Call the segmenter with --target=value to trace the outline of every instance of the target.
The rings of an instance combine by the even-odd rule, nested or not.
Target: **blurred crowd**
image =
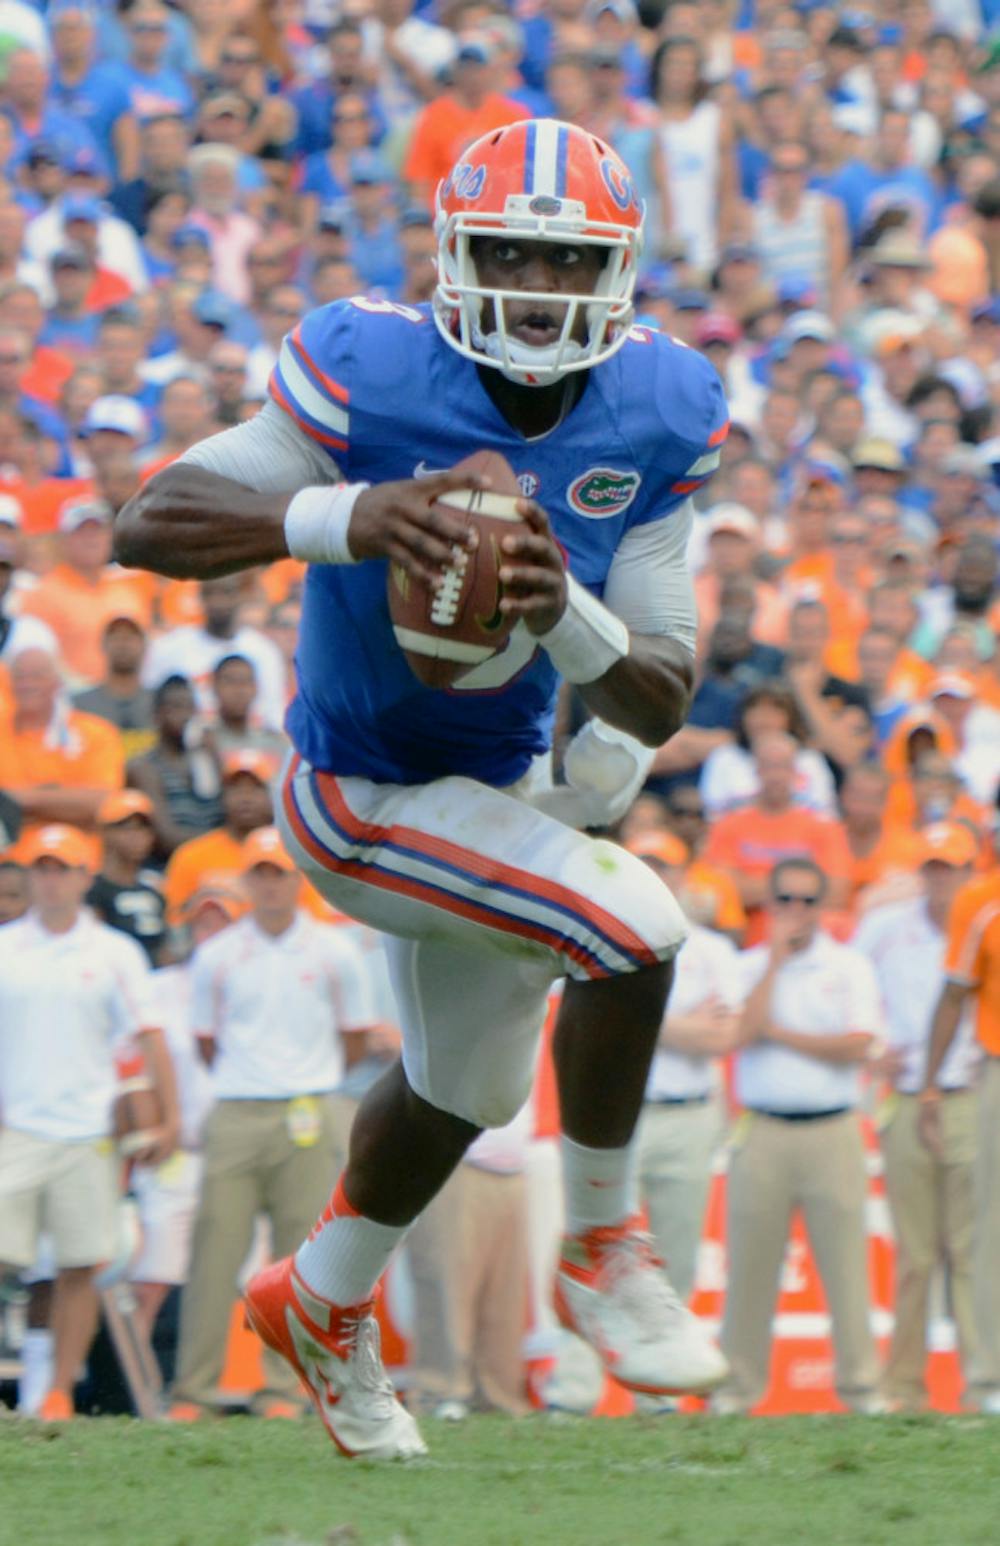
[[[217,927],[285,937],[245,874],[286,870],[251,844],[272,823],[303,573],[296,563],[197,584],[123,571],[110,562],[114,515],[148,478],[203,437],[259,411],[281,340],[310,306],[364,293],[377,305],[425,303],[435,286],[434,189],[465,143],[491,127],[545,113],[590,127],[621,152],[648,204],[636,318],[705,353],[725,380],[733,419],[719,474],[699,493],[690,556],[700,615],[697,686],[687,726],[658,753],[649,785],[617,834],[671,880],[693,923],[649,1096],[642,1165],[649,1220],[682,1294],[691,1289],[708,1177],[722,1136],[724,1101],[757,1114],[730,1144],[730,1251],[743,1314],[722,1327],[735,1377],[718,1401],[740,1411],[760,1398],[776,1282],[790,1210],[805,1212],[837,1330],[837,1385],[847,1404],[919,1406],[929,1282],[942,1265],[973,1400],[1000,1403],[1000,1337],[972,1282],[1000,1269],[997,1214],[980,1200],[1000,1175],[998,1094],[979,1101],[1000,1063],[997,817],[1000,747],[1000,10],[996,0],[883,0],[866,8],[759,0],[550,0],[545,6],[469,0],[186,0],[3,2],[0,20],[0,923],[45,915],[98,920],[132,938],[178,1071],[185,1175],[149,1180],[148,1226],[185,1217],[142,1305],[148,1328],[188,1269],[192,1220],[203,1251],[218,1245],[211,1165],[243,1164],[214,1108],[279,1099],[288,1112],[272,1176],[254,1173],[239,1218],[270,1213],[277,1237],[299,1226],[281,1200],[287,1176],[321,1149],[328,1184],[350,1101],[394,1048],[376,941],[354,937],[340,971],[364,983],[316,1010],[337,1048],[289,1089],[237,1013],[235,1062],[202,1056],[225,1005],[190,1013],[191,975]],[[430,1391],[460,1405],[470,1399],[469,1349],[487,1340],[478,1393],[512,1411],[523,1401],[517,1320],[490,1317],[528,1262],[530,1122],[462,1166],[463,1201],[424,1221],[409,1250]],[[887,1388],[876,1367],[867,1316],[856,1111],[883,1094],[883,1148],[900,1254],[898,1332]],[[214,1382],[243,1223],[224,1257],[200,1259],[204,1324],[184,1312],[178,1406],[200,1410]],[[917,1131],[932,1013],[948,986],[965,992],[932,1151]],[[345,928],[305,887],[283,903],[318,952]],[[759,981],[783,1001],[783,1032],[834,1038],[823,1053],[771,1037]],[[50,1116],[37,1118],[46,1143],[104,1137]],[[0,1049],[0,1109],[9,1126],[17,1059]],[[79,1314],[89,1283],[65,1282],[60,1316]],[[795,1058],[819,1065],[804,1106]],[[59,901],[60,869],[87,880]]]

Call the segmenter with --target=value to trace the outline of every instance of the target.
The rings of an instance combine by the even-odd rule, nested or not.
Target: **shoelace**
[[[351,1323],[353,1348],[351,1356],[352,1369],[358,1384],[371,1396],[375,1398],[380,1415],[387,1415],[396,1402],[394,1388],[384,1369],[380,1352],[380,1333],[378,1323],[373,1315],[367,1315]]]
[[[672,1286],[663,1268],[663,1263],[654,1253],[650,1237],[646,1233],[631,1233],[605,1247],[600,1273],[608,1289],[614,1293],[621,1307],[632,1315],[641,1333],[651,1341],[663,1335],[664,1321],[685,1316],[685,1307]]]

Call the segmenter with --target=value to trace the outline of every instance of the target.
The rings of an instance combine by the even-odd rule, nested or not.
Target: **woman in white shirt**
[[[699,788],[709,819],[754,801],[760,786],[750,746],[757,736],[777,731],[792,735],[800,745],[795,762],[797,803],[820,814],[835,815],[836,797],[834,780],[826,760],[818,751],[805,745],[806,727],[791,690],[779,683],[767,682],[750,691],[740,709],[736,730],[736,741],[716,748],[709,754],[702,768]]]
[[[719,104],[707,95],[699,46],[691,37],[666,38],[654,55],[651,70],[659,121],[654,167],[660,206],[660,231],[680,236],[685,242],[687,260],[697,268],[709,271],[715,264],[719,239],[726,240],[737,196],[737,185],[732,126]]]

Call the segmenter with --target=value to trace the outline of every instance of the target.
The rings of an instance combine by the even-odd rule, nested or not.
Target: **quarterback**
[[[683,723],[692,685],[696,620],[685,562],[692,492],[715,471],[728,421],[714,367],[666,336],[631,325],[643,211],[627,168],[606,144],[571,124],[534,119],[491,132],[469,147],[437,192],[438,286],[430,307],[360,297],[314,310],[285,338],[265,409],[253,420],[201,443],[147,484],[117,518],[119,560],[177,577],[210,577],[292,556],[308,561],[295,697],[286,723],[296,751],[285,774],[280,815],[286,842],[306,876],[341,910],[386,933],[404,1037],[402,1060],[369,1092],[356,1117],[347,1166],[307,1241],[248,1285],[249,1321],[293,1365],[340,1450],[382,1459],[423,1453],[423,1441],[381,1366],[372,1296],[392,1252],[483,1127],[506,1124],[527,1098],[549,986],[566,978],[554,1045],[562,1115],[566,1229],[555,1293],[560,1317],[593,1345],[618,1380],[638,1392],[709,1391],[727,1368],[699,1322],[680,1304],[635,1217],[630,1145],[685,923],[670,893],[640,860],[577,829],[617,820],[641,786],[655,748]],[[443,691],[424,687],[411,672],[392,632],[386,593],[387,560],[432,587],[440,584],[468,527],[439,497],[470,483],[453,465],[478,450],[500,452],[518,477],[524,524],[503,540],[503,611],[516,622],[506,647]],[[576,684],[593,716],[566,753],[567,784],[554,789],[547,767],[559,680]]]

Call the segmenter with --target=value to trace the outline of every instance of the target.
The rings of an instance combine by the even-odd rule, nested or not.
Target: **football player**
[[[358,297],[312,311],[284,340],[266,406],[255,419],[201,443],[146,485],[117,518],[118,560],[177,577],[208,577],[293,556],[309,562],[289,731],[296,749],[283,782],[282,831],[304,873],[338,908],[387,934],[404,1038],[403,1057],[361,1103],[346,1169],[307,1242],[253,1279],[245,1297],[252,1325],[294,1365],[340,1450],[377,1458],[423,1453],[423,1441],[382,1370],[372,1294],[392,1252],[482,1128],[506,1123],[527,1098],[550,983],[567,978],[554,1044],[561,1105],[567,1225],[555,1293],[561,1318],[592,1343],[619,1381],[644,1393],[710,1390],[727,1368],[699,1322],[681,1305],[637,1224],[630,1177],[631,1141],[685,923],[669,891],[638,858],[574,829],[615,821],[641,786],[653,753],[683,723],[692,687],[696,622],[685,557],[692,494],[715,470],[728,421],[718,374],[700,355],[631,322],[644,212],[627,168],[607,145],[575,125],[534,119],[488,133],[469,148],[438,190],[439,284],[429,307]],[[447,469],[480,448],[502,453],[518,476],[527,531],[504,539],[503,608],[517,623],[506,648],[442,692],[418,684],[393,637],[386,595],[386,561],[435,586],[467,538],[465,521],[435,502],[470,479]],[[566,755],[568,786],[553,790],[547,770],[558,682],[576,683],[593,716]]]

